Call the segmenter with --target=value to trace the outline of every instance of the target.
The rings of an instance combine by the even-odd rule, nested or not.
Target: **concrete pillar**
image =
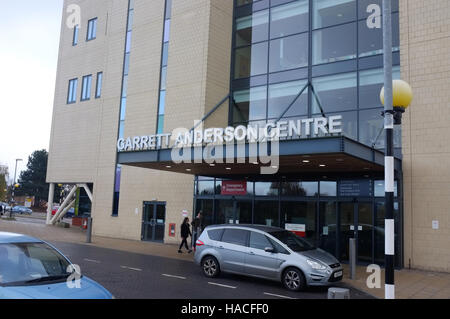
[[[50,183],[49,192],[48,203],[46,220],[46,224],[49,225],[51,224],[52,211],[53,207],[54,192],[55,188],[55,184],[54,183]]]

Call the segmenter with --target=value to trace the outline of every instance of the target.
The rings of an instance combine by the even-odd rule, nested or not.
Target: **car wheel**
[[[211,256],[206,256],[202,261],[202,266],[203,272],[206,277],[213,278],[219,276],[220,272],[220,267],[218,262],[217,259]]]
[[[306,281],[304,276],[302,272],[299,270],[295,268],[289,268],[284,271],[282,279],[282,282],[285,288],[291,291],[300,291],[305,289],[306,287]]]

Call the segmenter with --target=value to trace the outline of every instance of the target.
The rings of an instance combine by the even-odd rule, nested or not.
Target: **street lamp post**
[[[401,125],[402,115],[410,104],[412,100],[412,91],[410,86],[406,82],[399,80],[393,81],[392,74],[392,27],[391,0],[383,0],[383,35],[384,57],[384,83],[385,85],[380,94],[381,100],[384,105],[384,123],[386,139],[385,144],[385,299],[395,299],[394,269],[395,259],[395,233],[394,208],[394,125]]]
[[[11,200],[13,207],[14,205],[14,201],[15,203],[14,199],[16,184],[16,177],[17,169],[17,165],[19,161],[24,161],[21,159],[16,159],[15,170],[14,174],[14,178],[12,188],[12,196]],[[12,215],[12,207],[11,210],[11,214],[9,215]]]

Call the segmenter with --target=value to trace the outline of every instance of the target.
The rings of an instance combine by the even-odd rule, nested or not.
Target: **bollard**
[[[349,243],[349,257],[350,279],[354,280],[355,278],[356,280],[356,239],[354,238],[350,238]]]
[[[87,220],[87,228],[86,243],[91,243],[92,241],[91,242],[92,234],[92,217],[88,217]]]
[[[329,288],[328,293],[328,299],[350,299],[350,293],[349,289],[339,288]]]

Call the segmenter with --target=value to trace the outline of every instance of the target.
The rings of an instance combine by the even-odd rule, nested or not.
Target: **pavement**
[[[31,222],[29,216],[24,217],[16,216],[16,221],[7,221],[0,218],[0,231],[12,232],[26,234],[50,242],[73,243],[81,245],[126,252],[142,255],[155,256],[166,258],[193,262],[193,254],[179,254],[177,245],[164,244],[149,242],[144,242],[93,236],[90,244],[85,243],[86,236],[86,232],[78,227],[72,227],[67,229],[53,226],[46,225],[45,222]],[[396,299],[450,299],[450,273],[442,273],[404,269],[395,271]],[[352,280],[348,278],[348,266],[344,265],[346,275],[343,280],[343,284],[354,288],[376,298],[384,299],[384,270],[381,271],[381,284],[380,288],[369,289],[366,283],[367,278],[372,274],[366,272],[366,267],[358,266],[356,270],[356,279]],[[37,218],[43,220],[42,216]]]

